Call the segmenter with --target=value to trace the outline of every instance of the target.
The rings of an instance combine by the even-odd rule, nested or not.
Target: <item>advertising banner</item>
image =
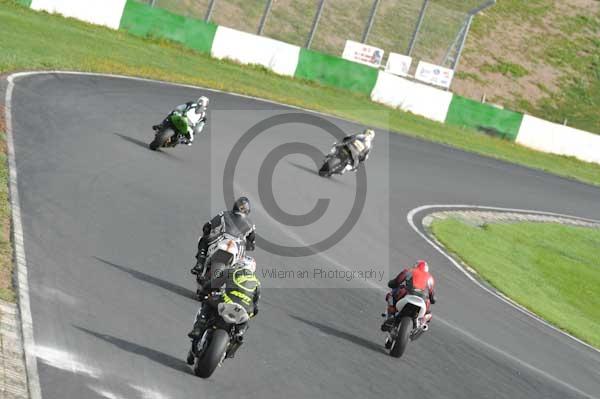
[[[451,69],[421,61],[420,61],[418,65],[415,77],[418,80],[431,84],[446,88],[450,87],[453,77],[453,73],[454,73]]]
[[[412,63],[412,57],[400,54],[394,53],[390,53],[387,61],[385,71],[392,74],[404,77],[408,75],[409,70]]]
[[[384,52],[382,49],[349,40],[347,40],[342,57],[348,60],[364,64],[369,66],[378,68],[382,63]]]

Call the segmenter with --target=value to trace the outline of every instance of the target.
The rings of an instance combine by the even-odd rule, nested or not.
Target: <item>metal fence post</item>
[[[149,3],[151,7],[155,7],[156,0],[149,0]]]
[[[418,20],[411,38],[407,52],[407,56],[411,56],[412,52],[414,49],[417,40],[418,34],[421,28],[425,15],[429,0],[424,0],[424,1],[421,8]]]
[[[447,65],[452,66],[456,58],[456,54],[458,51],[459,46],[465,31],[467,25],[468,19],[467,17],[461,26],[461,27],[454,40],[447,50],[443,59],[441,65]]]
[[[461,41],[452,69],[455,73],[456,70],[463,51],[471,24],[474,17],[474,14],[469,14],[469,15],[466,27],[463,34]]]
[[[305,47],[308,49],[311,45],[317,28],[320,20],[325,3],[326,0],[320,0],[320,2],[316,13],[313,22]]]
[[[270,13],[272,6],[273,0],[267,0],[266,6],[260,22],[257,34],[262,36],[264,29],[268,16]]]
[[[212,16],[215,5],[217,0],[211,0],[208,7],[205,17],[205,21],[208,22],[209,22]]]
[[[363,33],[361,42],[365,44],[367,40],[371,30],[380,0],[374,0],[371,9],[369,17],[367,24]]]

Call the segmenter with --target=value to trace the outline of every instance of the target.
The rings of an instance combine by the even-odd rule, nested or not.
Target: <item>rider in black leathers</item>
[[[375,133],[372,129],[365,129],[363,132],[358,134],[347,136],[337,145],[340,146],[344,146],[350,151],[351,157],[351,162],[349,166],[342,171],[342,174],[348,170],[355,171],[361,163],[366,161],[368,159]]]
[[[214,278],[214,289],[204,298],[195,318],[193,329],[188,333],[188,337],[192,338],[192,347],[188,355],[188,364],[193,364],[194,356],[193,351],[198,341],[214,319],[219,303],[230,303],[234,302],[243,307],[252,319],[258,312],[258,302],[260,298],[260,283],[255,274],[256,264],[252,258],[246,256],[245,260],[222,272],[219,276]],[[232,358],[243,342],[243,337],[248,328],[248,321],[231,327],[235,329],[234,340],[227,353],[227,357]]]
[[[240,197],[235,201],[232,211],[224,211],[220,213],[203,226],[203,234],[198,243],[198,251],[196,255],[197,263],[191,270],[192,274],[200,274],[204,271],[208,248],[211,241],[226,233],[246,240],[245,250],[252,251],[255,249],[255,227],[248,215],[250,212],[250,203],[247,197]]]

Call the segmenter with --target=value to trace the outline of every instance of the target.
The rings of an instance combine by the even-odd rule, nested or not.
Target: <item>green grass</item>
[[[486,72],[491,72],[500,73],[506,76],[510,76],[514,78],[518,78],[526,76],[529,72],[525,68],[520,65],[508,62],[502,61],[498,61],[494,64],[486,63],[481,69],[481,71]]]
[[[59,69],[123,74],[191,84],[256,96],[328,113],[364,124],[399,132],[539,169],[600,186],[600,166],[579,161],[575,159],[536,152],[506,141],[485,136],[471,129],[448,126],[371,102],[368,96],[353,94],[337,89],[275,75],[262,68],[242,66],[228,61],[219,61],[172,43],[134,37],[126,33],[90,25],[71,19],[35,12],[17,5],[8,0],[0,0],[0,69],[0,73],[23,70],[40,70]]]
[[[555,224],[523,222],[515,223],[490,223],[482,227],[470,225],[456,219],[451,218],[435,221],[432,226],[433,233],[446,247],[479,273],[489,283],[514,300],[553,324],[600,349],[600,262],[597,257],[600,246],[600,229],[578,227]]]

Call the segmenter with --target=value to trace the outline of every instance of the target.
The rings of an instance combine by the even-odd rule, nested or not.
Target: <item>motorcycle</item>
[[[245,261],[245,240],[227,233],[223,233],[208,245],[207,256],[204,269],[201,273],[196,274],[197,288],[197,298],[202,298],[205,294],[203,290],[205,283],[213,277],[214,273],[222,272],[240,261]]]
[[[390,350],[390,355],[397,358],[401,357],[405,351],[409,341],[413,341],[419,338],[423,333],[427,331],[429,326],[425,320],[426,308],[426,304],[424,299],[415,295],[407,295],[397,302],[396,307],[397,312],[393,321],[393,325],[390,329],[386,341],[385,347]]]
[[[247,322],[250,317],[245,309],[240,305],[236,303],[225,303],[221,302],[218,305],[216,314],[209,319],[207,328],[200,339],[196,342],[192,341],[192,348],[188,354],[187,360],[187,364],[191,366],[195,375],[202,378],[209,378],[228,356],[233,346],[241,344],[242,336],[239,332],[239,326]]]
[[[186,118],[182,113],[175,111],[170,114],[167,118],[167,122],[164,127],[156,132],[154,140],[149,144],[149,148],[154,151],[160,148],[174,147],[180,143],[180,139],[188,130],[188,123]]]
[[[346,145],[342,145],[335,143],[334,144],[330,151],[326,156],[323,164],[318,173],[322,177],[330,177],[335,174],[342,174],[345,168],[348,170],[352,168],[351,161],[352,163],[352,155]]]

